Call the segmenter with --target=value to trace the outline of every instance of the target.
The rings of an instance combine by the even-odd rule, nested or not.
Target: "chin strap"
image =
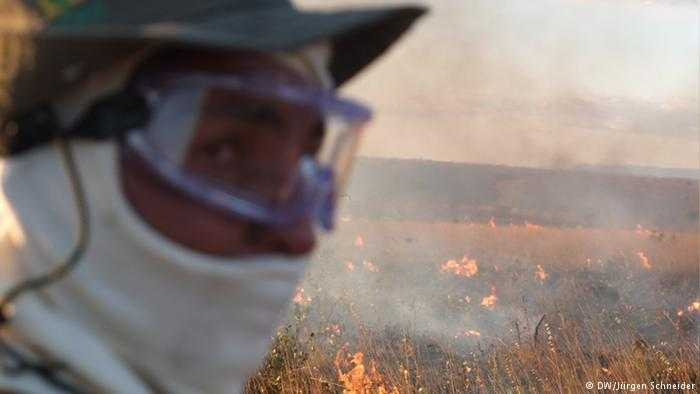
[[[76,244],[68,257],[48,272],[22,281],[14,285],[0,297],[0,325],[4,324],[11,318],[14,301],[24,293],[39,290],[61,279],[71,272],[80,260],[86,250],[89,239],[89,213],[84,190],[71,148],[67,140],[61,138],[57,140],[57,144],[62,154],[67,173],[74,193],[75,202],[79,220],[78,231],[78,238]]]

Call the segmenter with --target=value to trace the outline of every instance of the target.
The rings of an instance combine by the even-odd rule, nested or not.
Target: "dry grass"
[[[698,341],[700,310],[698,234],[606,229],[568,229],[479,224],[352,221],[325,243],[292,308],[287,324],[279,329],[265,364],[249,381],[246,392],[322,393],[331,392],[359,393],[586,392],[585,383],[601,381],[647,384],[653,382],[699,384],[700,352]]]

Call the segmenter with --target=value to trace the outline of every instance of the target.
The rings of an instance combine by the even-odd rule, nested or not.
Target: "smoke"
[[[700,127],[698,123],[698,36],[697,1],[665,2],[582,0],[475,0],[471,1],[431,0],[431,15],[379,62],[345,88],[344,93],[371,103],[377,114],[373,125],[368,129],[361,154],[374,157],[357,166],[337,234],[324,240],[303,287],[312,299],[308,312],[312,320],[358,323],[377,329],[393,325],[447,340],[471,330],[481,333],[481,339],[512,337],[514,325],[530,335],[541,314],[553,310],[575,310],[583,304],[601,311],[631,308],[629,325],[657,333],[663,332],[642,319],[664,309],[681,312],[697,294],[697,260],[698,181],[694,180],[611,177],[592,172],[550,171],[375,159],[379,157],[561,169],[628,167],[662,167],[686,169],[697,180]],[[478,261],[479,273],[465,279],[440,271],[440,263],[466,255]],[[547,226],[541,233],[534,233],[523,226],[527,220]],[[499,298],[493,309],[481,305],[482,299],[494,293]],[[306,0],[299,3],[309,7],[328,7],[328,1]],[[337,1],[331,5],[373,5],[377,2]],[[642,266],[636,252],[650,256],[651,268]],[[638,222],[654,230],[638,235],[633,230]],[[357,234],[365,235],[364,247],[352,246]],[[483,225],[491,215],[499,225],[495,230]],[[380,272],[367,271],[362,261],[371,261]],[[545,281],[537,277],[538,265],[549,274]],[[349,270],[344,262],[352,260],[354,269]]]
[[[371,156],[412,158],[536,167],[569,167],[581,164],[630,165],[689,168],[698,168],[698,23],[696,2],[664,2],[581,0],[498,1],[479,0],[465,1],[432,0],[425,2],[431,9],[429,16],[386,56],[347,88],[346,94],[366,100],[375,108],[376,117],[365,138],[362,153]],[[318,7],[323,3],[354,5],[377,3],[354,1],[321,2],[308,0],[301,5]]]
[[[395,221],[360,221],[347,223],[338,235],[328,240],[319,251],[315,265],[302,285],[311,300],[305,312],[311,330],[340,323],[348,341],[358,330],[369,329],[376,333],[391,327],[442,341],[454,341],[468,348],[479,343],[508,342],[521,335],[523,340],[531,340],[537,321],[545,314],[583,321],[593,318],[610,325],[610,335],[621,332],[620,319],[648,341],[676,333],[677,329],[667,319],[657,318],[665,313],[682,320],[689,305],[698,301],[697,235],[662,235],[646,229],[638,232],[595,230],[512,227],[499,222],[495,228],[481,225]],[[444,263],[452,258],[459,262],[464,255],[478,263],[478,271],[465,276],[444,269]],[[365,238],[360,248],[352,242],[358,233]],[[362,260],[370,260],[375,270],[368,269]],[[486,305],[484,298],[493,296],[493,305]],[[691,330],[697,328],[691,320],[686,329]],[[345,261],[353,261],[353,269],[348,269]]]

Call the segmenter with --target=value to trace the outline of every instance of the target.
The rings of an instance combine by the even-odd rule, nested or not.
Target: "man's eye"
[[[208,144],[202,148],[204,155],[218,165],[226,165],[232,163],[238,155],[238,145],[235,141],[228,140],[224,141],[220,141],[215,143]]]

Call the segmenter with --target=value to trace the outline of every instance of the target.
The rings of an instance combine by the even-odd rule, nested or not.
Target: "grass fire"
[[[517,169],[483,168],[480,180],[469,185],[482,191],[462,198],[454,189],[452,219],[446,216],[441,203],[427,195],[408,200],[399,188],[384,201],[358,207],[344,207],[345,221],[316,254],[315,264],[294,296],[287,322],[277,332],[265,365],[248,381],[247,392],[320,393],[349,393],[584,392],[587,381],[698,383],[700,318],[699,243],[697,224],[698,182],[586,173],[519,173]],[[606,204],[625,207],[624,212],[606,222],[587,213],[595,201],[599,210]],[[569,177],[579,177],[574,184],[587,194],[572,201],[572,190],[549,195]],[[504,207],[498,205],[510,194],[521,194],[530,199]],[[508,189],[503,180],[518,178],[518,189]],[[402,211],[404,203],[414,208]],[[675,193],[661,191],[669,186]],[[656,212],[647,209],[657,203]],[[544,200],[547,204],[529,203]]]

